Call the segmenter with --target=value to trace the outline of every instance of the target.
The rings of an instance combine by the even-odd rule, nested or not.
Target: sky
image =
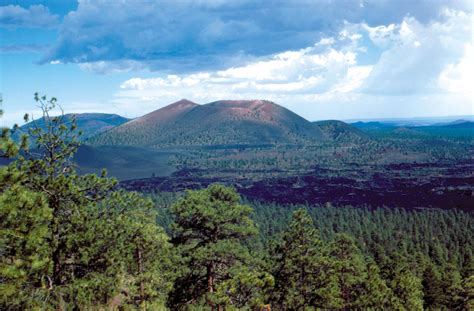
[[[5,113],[0,120],[0,125],[8,126],[21,121],[25,112],[39,115],[33,99],[34,92],[56,97],[66,113],[104,112],[136,117],[184,98],[201,104],[224,99],[267,99],[288,108],[309,120],[395,118],[464,115],[474,115],[473,91],[474,87],[473,2],[469,0],[446,1],[434,0],[340,0],[286,0],[241,0],[150,1],[140,0],[18,0],[14,1],[0,0],[0,85]]]

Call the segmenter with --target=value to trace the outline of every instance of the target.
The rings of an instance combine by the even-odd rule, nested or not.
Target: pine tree
[[[382,308],[389,309],[392,307],[391,302],[393,299],[393,293],[386,283],[386,281],[381,278],[380,271],[379,267],[374,263],[369,263],[367,269],[367,278],[364,283],[363,294],[357,300],[355,304],[363,308]]]
[[[414,272],[411,269],[406,259],[396,254],[385,265],[382,269],[382,274],[388,285],[393,292],[393,297],[390,308],[404,310],[423,310],[423,290],[422,279],[416,276]]]
[[[330,307],[337,308],[349,308],[366,307],[366,303],[363,299],[365,295],[370,295],[373,293],[366,293],[365,290],[371,287],[367,286],[368,275],[367,268],[364,257],[352,238],[345,234],[337,234],[333,242],[331,243],[329,255],[332,260],[332,273],[336,279],[338,293],[331,303]]]
[[[474,308],[474,276],[470,276],[463,280],[462,286],[463,284],[462,301],[462,308],[466,310],[473,310]]]
[[[462,304],[462,294],[463,290],[462,283],[462,278],[460,273],[453,263],[448,263],[445,267],[443,273],[442,272],[441,286],[444,290],[443,306],[449,309],[459,309]]]
[[[34,148],[30,150],[24,135],[19,146],[9,138],[9,131],[4,129],[1,141],[1,154],[14,161],[1,169],[0,176],[2,230],[7,234],[1,240],[1,252],[9,255],[1,258],[2,291],[7,294],[16,289],[22,289],[14,301],[17,309],[27,309],[31,306],[41,305],[42,309],[85,309],[95,306],[114,304],[123,305],[142,305],[148,303],[164,305],[166,296],[172,285],[171,245],[162,229],[156,226],[152,203],[138,195],[116,190],[116,180],[91,175],[77,175],[72,159],[78,147],[75,119],[66,124],[63,114],[54,118],[50,114],[56,106],[56,100],[35,95],[35,99],[43,110],[46,130],[33,126],[30,132]],[[12,309],[9,301],[2,301],[8,308]]]
[[[43,195],[29,191],[20,185],[15,185],[0,194],[0,221],[2,225],[0,231],[0,277],[1,281],[0,290],[0,306],[7,307],[11,309],[31,309],[43,307],[39,300],[32,300],[29,296],[47,297],[51,281],[47,277],[51,262],[49,256],[50,248],[47,242],[49,238],[48,224],[52,218],[52,214]],[[0,176],[4,173],[1,169]]]
[[[443,304],[443,299],[445,294],[445,290],[442,285],[441,280],[441,276],[439,272],[433,264],[429,263],[423,272],[422,281],[424,297],[424,308],[440,308]]]
[[[312,220],[305,209],[300,209],[293,213],[292,220],[283,234],[281,240],[273,251],[275,283],[274,298],[279,306],[283,309],[294,310],[298,310],[307,307],[323,307],[328,306],[330,300],[334,297],[335,283],[332,275],[329,274],[330,265],[328,258],[324,256],[321,242]]]
[[[214,184],[203,190],[197,191],[188,191],[185,196],[170,208],[175,218],[173,241],[179,248],[183,261],[183,268],[182,275],[177,281],[170,300],[170,305],[175,308],[189,303],[214,308],[221,308],[226,305],[232,305],[240,307],[262,301],[254,298],[255,294],[247,295],[245,299],[238,292],[238,284],[245,284],[247,288],[252,283],[258,283],[271,284],[270,276],[261,271],[244,243],[246,239],[255,235],[257,230],[249,216],[252,210],[249,206],[240,204],[240,197],[234,190],[218,184]]]

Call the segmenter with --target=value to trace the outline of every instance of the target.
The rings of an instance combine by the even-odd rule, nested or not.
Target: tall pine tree
[[[276,303],[280,308],[290,310],[298,310],[308,307],[326,307],[335,295],[336,287],[335,279],[330,273],[331,266],[328,257],[324,255],[323,245],[320,240],[318,231],[315,228],[312,220],[305,209],[300,209],[293,213],[292,220],[282,235],[281,239],[272,252],[272,257],[274,262],[275,287],[273,296]]]
[[[78,147],[75,119],[66,121],[63,115],[52,117],[51,113],[56,107],[56,98],[39,97],[36,93],[35,99],[43,110],[45,129],[33,125],[29,133],[34,147],[30,150],[27,143],[27,135],[23,136],[19,145],[10,139],[9,130],[2,130],[1,155],[10,159],[10,164],[0,169],[0,215],[2,234],[0,249],[2,256],[0,262],[3,294],[9,295],[7,300],[2,300],[2,309],[29,309],[35,306],[44,309],[87,309],[93,306],[110,305],[164,305],[167,294],[172,285],[173,275],[171,245],[162,229],[156,226],[152,203],[135,194],[117,190],[115,180],[93,175],[77,175],[72,158]]]
[[[252,307],[263,302],[259,288],[271,285],[273,281],[271,276],[260,270],[259,263],[251,255],[248,248],[244,241],[258,232],[250,217],[252,210],[249,206],[241,204],[239,195],[232,189],[215,183],[202,191],[190,191],[171,208],[175,221],[173,228],[174,234],[173,241],[178,247],[183,260],[182,275],[177,281],[170,300],[170,305],[174,308],[188,304],[206,306],[212,309],[222,308],[227,305],[238,307]],[[246,293],[240,292],[247,287]]]

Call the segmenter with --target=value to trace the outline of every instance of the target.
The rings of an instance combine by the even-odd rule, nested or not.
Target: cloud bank
[[[320,39],[317,43],[299,50],[290,50],[257,60],[222,70],[209,70],[192,73],[164,75],[152,78],[135,77],[124,82],[115,96],[114,102],[125,109],[136,107],[152,109],[184,97],[203,103],[220,99],[261,98],[273,100],[288,107],[310,119],[320,119],[335,106],[345,107],[339,114],[343,118],[349,118],[350,113],[368,114],[368,110],[378,116],[405,113],[428,114],[432,111],[445,114],[472,113],[472,93],[473,47],[471,41],[473,16],[462,11],[444,10],[438,20],[423,24],[411,16],[404,17],[399,23],[371,26],[364,22],[355,24],[346,22],[343,28],[333,36]]]
[[[64,63],[87,63],[87,69],[94,70],[96,66],[99,72],[104,72],[105,65],[109,65],[112,71],[118,67],[125,68],[129,64],[136,62],[153,71],[168,71],[179,72],[200,71],[204,69],[219,69],[239,65],[245,61],[290,50],[298,50],[312,45],[321,39],[338,33],[344,23],[359,23],[363,20],[369,26],[390,24],[398,22],[408,14],[422,22],[428,22],[438,17],[440,9],[444,7],[470,9],[468,2],[458,1],[367,1],[363,0],[349,1],[305,0],[285,1],[270,1],[266,0],[246,1],[136,1],[132,0],[114,1],[85,1],[80,1],[77,10],[69,13],[64,19],[58,39],[49,52],[44,55],[42,62],[60,61]]]

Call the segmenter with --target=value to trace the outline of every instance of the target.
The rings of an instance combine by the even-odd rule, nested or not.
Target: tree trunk
[[[53,285],[61,285],[61,273],[62,269],[60,259],[60,252],[59,247],[56,247],[53,252],[52,256],[53,266]]]
[[[62,271],[61,252],[61,248],[59,228],[59,215],[57,215],[58,208],[54,209],[53,217],[54,217],[52,225],[52,244],[53,248],[52,257],[53,269],[52,282],[54,286],[61,285],[62,281]]]
[[[143,267],[142,252],[140,248],[138,246],[136,250],[136,255],[138,270],[140,278],[140,303],[142,303],[144,301],[145,295],[144,283],[142,279],[141,280],[141,275],[143,272]]]
[[[207,285],[208,293],[210,294],[214,292],[214,277],[213,273],[214,273],[213,269],[213,265],[212,263],[208,265],[207,266]],[[212,311],[213,309],[214,311],[214,306],[212,302],[208,298],[208,305],[210,305]]]

